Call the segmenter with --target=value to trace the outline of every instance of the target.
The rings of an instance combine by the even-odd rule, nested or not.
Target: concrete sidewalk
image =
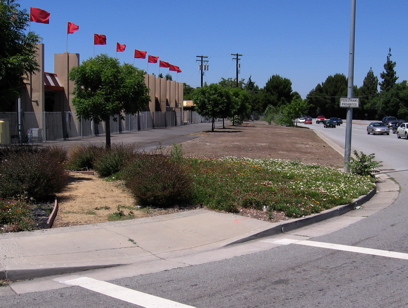
[[[215,212],[201,209],[153,217],[117,222],[42,230],[30,232],[0,234],[0,279],[19,280],[78,272],[86,270],[127,265],[145,265],[158,260],[166,260],[188,256],[204,252],[210,252],[224,247],[289,231],[349,212],[362,219],[392,204],[398,196],[399,186],[385,175],[380,175],[377,191],[361,198],[351,204],[342,206],[308,217],[275,223],[271,223],[233,214]],[[359,204],[363,204],[362,209],[353,211]]]

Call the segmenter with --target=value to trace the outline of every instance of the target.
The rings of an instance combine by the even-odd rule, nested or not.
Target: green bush
[[[105,146],[89,145],[82,145],[73,148],[69,151],[68,156],[67,168],[70,170],[85,170],[94,169],[94,164],[97,158],[101,156],[105,151]]]
[[[94,162],[94,168],[97,173],[103,177],[108,177],[118,173],[125,165],[131,161],[133,157],[135,157],[134,149],[134,145],[112,145],[111,149],[101,152],[99,157],[96,158]]]
[[[354,153],[355,157],[351,157],[351,161],[348,164],[351,173],[363,176],[367,176],[374,177],[375,174],[379,172],[378,168],[382,167],[382,163],[381,161],[379,162],[374,160],[375,156],[375,154],[374,153],[367,155],[360,151],[360,155],[356,150],[352,153]]]
[[[19,149],[15,148],[4,153],[0,162],[0,197],[8,198],[41,200],[62,190],[68,184],[68,176],[65,170],[65,165],[63,159],[63,150],[56,148],[30,148],[23,147]]]
[[[125,169],[123,173],[126,185],[137,200],[140,205],[166,208],[178,205],[186,205],[191,204],[193,188],[192,180],[180,163],[165,156],[161,155],[157,155],[139,154]]]

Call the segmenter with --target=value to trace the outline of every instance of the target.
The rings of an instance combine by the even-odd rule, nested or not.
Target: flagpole
[[[68,52],[68,34],[67,32],[66,45],[66,52]]]

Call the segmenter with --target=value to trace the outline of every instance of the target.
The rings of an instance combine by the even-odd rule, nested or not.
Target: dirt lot
[[[287,127],[268,125],[264,122],[249,122],[239,126],[229,126],[224,129],[220,128],[213,132],[209,131],[198,133],[198,138],[182,143],[183,155],[193,157],[209,157],[213,158],[227,156],[297,160],[307,163],[312,163],[341,169],[343,165],[343,157],[335,151],[314,133],[314,131],[306,128]],[[94,175],[71,173],[70,182],[68,186],[58,197],[60,209],[53,227],[98,223],[108,221],[108,216],[114,213],[118,216],[123,215],[128,216],[130,209],[136,205],[133,198],[123,187],[119,182],[108,182]],[[149,209],[133,210],[132,211],[136,218],[163,214],[176,211],[172,210],[164,211]],[[241,214],[260,219],[265,219],[265,214],[249,211]],[[284,219],[283,215],[276,215],[276,220]]]

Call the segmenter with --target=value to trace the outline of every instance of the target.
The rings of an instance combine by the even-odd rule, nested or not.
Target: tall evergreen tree
[[[373,118],[376,113],[376,109],[375,100],[378,96],[379,93],[378,88],[379,80],[378,82],[378,77],[374,75],[372,68],[371,67],[369,71],[364,79],[363,84],[358,91],[359,96],[360,100],[360,107],[357,111],[358,115],[362,118]]]
[[[322,114],[327,117],[336,116],[341,117],[345,117],[346,113],[345,108],[340,108],[340,98],[347,96],[347,77],[343,74],[336,74],[333,76],[329,76],[324,83],[317,85],[307,96],[308,103],[310,104],[310,112],[315,116]]]
[[[399,77],[397,77],[395,69],[396,63],[397,62],[392,61],[391,58],[392,54],[391,53],[391,48],[389,48],[389,50],[386,63],[384,65],[384,72],[381,73],[380,76],[382,80],[379,84],[380,86],[381,91],[386,92],[391,90],[394,86]]]
[[[279,107],[283,105],[287,105],[291,102],[293,98],[292,89],[292,82],[288,79],[282,77],[278,75],[273,75],[267,82],[264,88],[264,95],[265,93],[264,100],[265,98],[264,105],[264,109],[267,105],[271,105]]]

